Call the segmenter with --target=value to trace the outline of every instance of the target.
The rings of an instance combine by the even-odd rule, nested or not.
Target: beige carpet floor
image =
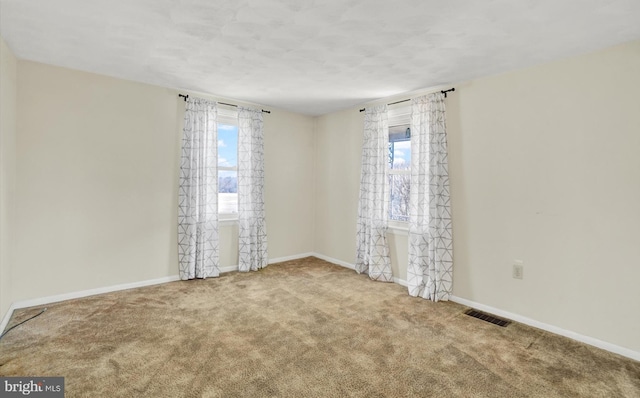
[[[9,332],[0,342],[0,376],[65,376],[66,397],[539,397],[640,397],[640,363],[515,322],[504,328],[464,315],[465,307],[451,302],[436,303],[408,296],[403,286],[369,281],[367,277],[312,257],[273,265],[258,272],[223,274],[220,278],[171,283],[89,297],[48,305],[47,312]],[[9,327],[40,311],[37,307],[16,311]]]

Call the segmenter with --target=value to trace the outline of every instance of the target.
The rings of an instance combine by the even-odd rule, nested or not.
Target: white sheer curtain
[[[386,235],[388,219],[388,204],[389,196],[387,163],[389,158],[387,105],[366,108],[364,124],[364,138],[362,154],[362,165],[357,225],[357,238],[356,271],[360,273],[367,273],[371,279],[379,281],[392,282],[393,278]]]
[[[238,168],[238,184],[239,206],[238,210],[239,226],[239,271],[244,272],[261,269],[268,265],[266,226],[264,208],[264,149],[263,116],[261,111],[239,107],[238,112],[239,129],[238,134],[239,159]]]
[[[411,296],[418,296],[435,301],[448,300],[452,292],[453,262],[452,233],[448,169],[447,145],[444,95],[440,92],[412,99],[411,138],[411,178],[410,201],[409,252],[409,262],[407,272],[408,291]]]
[[[181,280],[219,276],[218,235],[218,216],[217,205],[218,191],[217,168],[217,107],[215,102],[189,97],[186,103],[186,109],[184,120],[179,181],[178,217],[179,273]]]

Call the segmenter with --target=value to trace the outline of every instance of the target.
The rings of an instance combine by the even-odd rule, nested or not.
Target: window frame
[[[410,127],[411,121],[411,106],[406,104],[400,104],[387,110],[388,124],[389,130],[386,132],[389,139],[389,145],[391,142],[390,131],[391,127],[405,126]],[[391,219],[391,186],[388,186],[389,190],[389,213],[388,226],[393,234],[408,235],[409,221],[395,220]],[[409,167],[406,169],[394,169],[387,161],[387,171],[389,176],[394,175],[411,175],[411,162],[409,163]],[[401,142],[405,140],[396,140],[395,142]],[[389,178],[386,182],[386,184],[390,184]],[[408,141],[412,140],[409,137]]]
[[[238,136],[239,134],[239,128],[238,113],[236,107],[218,106],[218,113],[217,128],[219,129],[220,124],[234,126],[238,128]],[[223,213],[218,210],[218,219],[221,225],[229,224],[230,225],[235,224],[238,220],[238,212]],[[219,171],[236,171],[236,178],[238,178],[238,166],[223,166],[217,165],[217,172],[218,184],[219,182]],[[238,163],[239,163],[239,136],[238,138],[236,148]],[[237,204],[239,207],[239,195],[237,198]],[[216,161],[219,159],[219,149],[217,152],[218,155]],[[218,204],[219,200],[220,196],[218,196]],[[219,141],[219,134],[218,139]]]

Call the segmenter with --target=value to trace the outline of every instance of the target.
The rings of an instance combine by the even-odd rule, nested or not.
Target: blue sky
[[[410,166],[411,158],[411,140],[405,141],[396,141],[394,144],[394,160],[393,169],[402,169],[406,168]]]
[[[218,124],[218,166],[232,167],[237,166],[237,150],[238,130],[237,126]]]

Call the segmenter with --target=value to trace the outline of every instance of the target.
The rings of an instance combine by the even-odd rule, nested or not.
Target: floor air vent
[[[505,327],[511,323],[510,321],[497,318],[491,315],[480,312],[473,309],[469,309],[464,313],[468,315],[499,326]]]

